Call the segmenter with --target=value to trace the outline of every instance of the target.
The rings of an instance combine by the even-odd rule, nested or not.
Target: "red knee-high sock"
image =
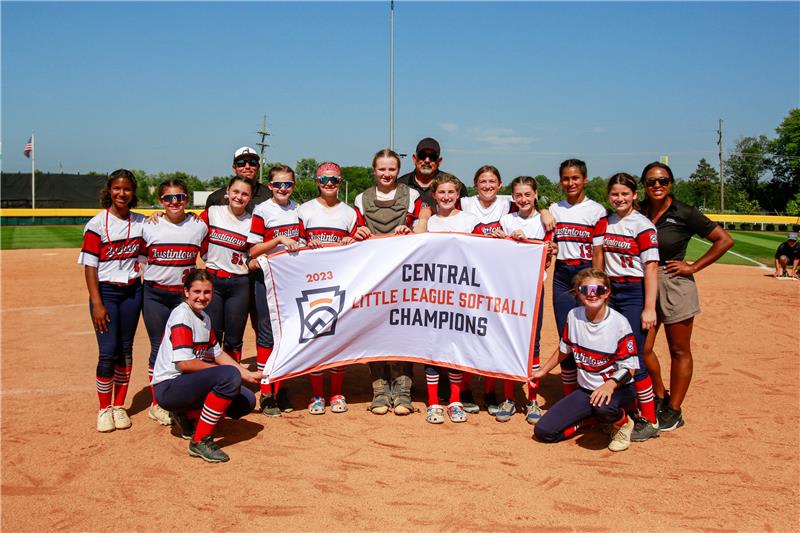
[[[150,388],[152,400],[152,405],[157,405],[157,404],[154,391],[154,387],[152,386],[153,372],[153,368],[152,366],[148,366],[148,382],[151,384],[149,388]]]
[[[538,390],[540,382],[540,379],[536,379],[532,381],[534,382],[529,381],[527,388],[527,397],[528,401],[535,401],[537,398]],[[540,360],[538,355],[534,355],[532,369],[533,374],[541,369]]]
[[[578,389],[577,378],[577,369],[562,369],[561,374],[562,385],[564,396],[566,396]]]
[[[312,395],[315,397],[323,397],[323,372],[315,372],[310,375],[310,379],[312,391]]]
[[[98,397],[100,409],[105,409],[111,405],[112,401],[113,377],[104,378],[104,377],[96,376],[96,389]]]
[[[197,442],[206,436],[212,433],[217,422],[221,419],[232,400],[220,397],[210,391],[206,397],[199,419],[192,442]]]
[[[514,381],[506,379],[502,380],[503,385],[504,395],[504,399],[514,400]]]
[[[331,392],[331,396],[337,396],[342,394],[343,382],[345,373],[343,369],[335,368],[330,371]]]
[[[273,394],[277,394],[281,387],[281,385],[282,381],[277,381],[273,383],[271,383],[272,389]]]
[[[495,391],[495,389],[497,378],[485,376],[484,379],[484,393],[487,394]]]
[[[428,395],[428,406],[438,404],[438,395],[439,373],[432,374],[425,372]]]
[[[448,376],[450,380],[451,385],[450,398],[450,403],[460,402],[460,395],[463,384],[462,379],[463,373],[456,371],[449,371]]]
[[[224,348],[224,350],[222,350],[238,363],[240,362],[241,358],[241,350],[234,349],[228,348]]]
[[[651,423],[656,423],[656,417],[654,401],[654,395],[652,381],[649,375],[644,380],[634,382],[635,388],[639,404],[639,408],[642,415],[645,418]]]
[[[184,416],[189,419],[191,420],[195,420],[199,419],[200,415],[201,415],[202,409],[194,409],[196,410],[192,410],[184,412]]]
[[[130,378],[131,371],[131,367],[122,367],[116,366],[114,376],[114,398],[113,405],[116,407],[120,407],[124,406]]]
[[[594,416],[590,416],[565,429],[562,433],[564,439],[570,438],[580,429],[584,427],[588,427],[596,424],[597,420]]]
[[[471,390],[471,383],[470,378],[471,374],[466,372],[462,372],[462,378],[460,390],[464,391]]]
[[[257,368],[259,372],[263,372],[273,349],[272,347],[265,347],[257,346],[256,352]],[[267,395],[271,393],[271,389],[270,385],[260,384],[260,391],[262,395]]]

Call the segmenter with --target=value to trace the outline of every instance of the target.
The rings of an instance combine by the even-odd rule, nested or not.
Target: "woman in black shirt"
[[[670,194],[674,181],[673,173],[667,165],[657,162],[646,165],[641,174],[647,197],[641,206],[642,212],[656,225],[659,245],[659,285],[657,301],[657,326],[650,330],[645,345],[645,363],[653,381],[660,431],[671,431],[684,425],[681,408],[691,380],[693,368],[691,341],[694,316],[700,312],[699,301],[693,275],[718,260],[733,244],[733,240],[726,231],[703,215],[700,211],[677,200]],[[671,358],[670,381],[669,395],[661,377],[660,366],[653,349],[658,329],[662,323],[665,329]],[[685,260],[686,248],[693,235],[698,235],[712,242],[712,246],[699,258],[691,264]]]

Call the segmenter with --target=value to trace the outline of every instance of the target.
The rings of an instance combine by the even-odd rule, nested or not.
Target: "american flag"
[[[24,148],[23,153],[26,157],[30,158],[30,155],[33,150],[33,140],[31,136]]]

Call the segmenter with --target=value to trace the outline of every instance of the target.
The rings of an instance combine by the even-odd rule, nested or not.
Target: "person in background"
[[[780,244],[775,253],[775,277],[795,277],[798,273],[798,265],[800,265],[800,246],[797,245],[798,237],[797,233],[789,233],[787,240]]]

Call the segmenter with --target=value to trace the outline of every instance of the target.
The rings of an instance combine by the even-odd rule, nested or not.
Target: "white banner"
[[[347,246],[333,246],[260,258],[265,277],[275,346],[265,370],[268,382],[344,365],[380,360],[393,360],[429,363],[479,374],[523,381],[527,379],[532,365],[534,335],[546,255],[545,245],[459,234],[428,233],[397,237],[375,237]]]

